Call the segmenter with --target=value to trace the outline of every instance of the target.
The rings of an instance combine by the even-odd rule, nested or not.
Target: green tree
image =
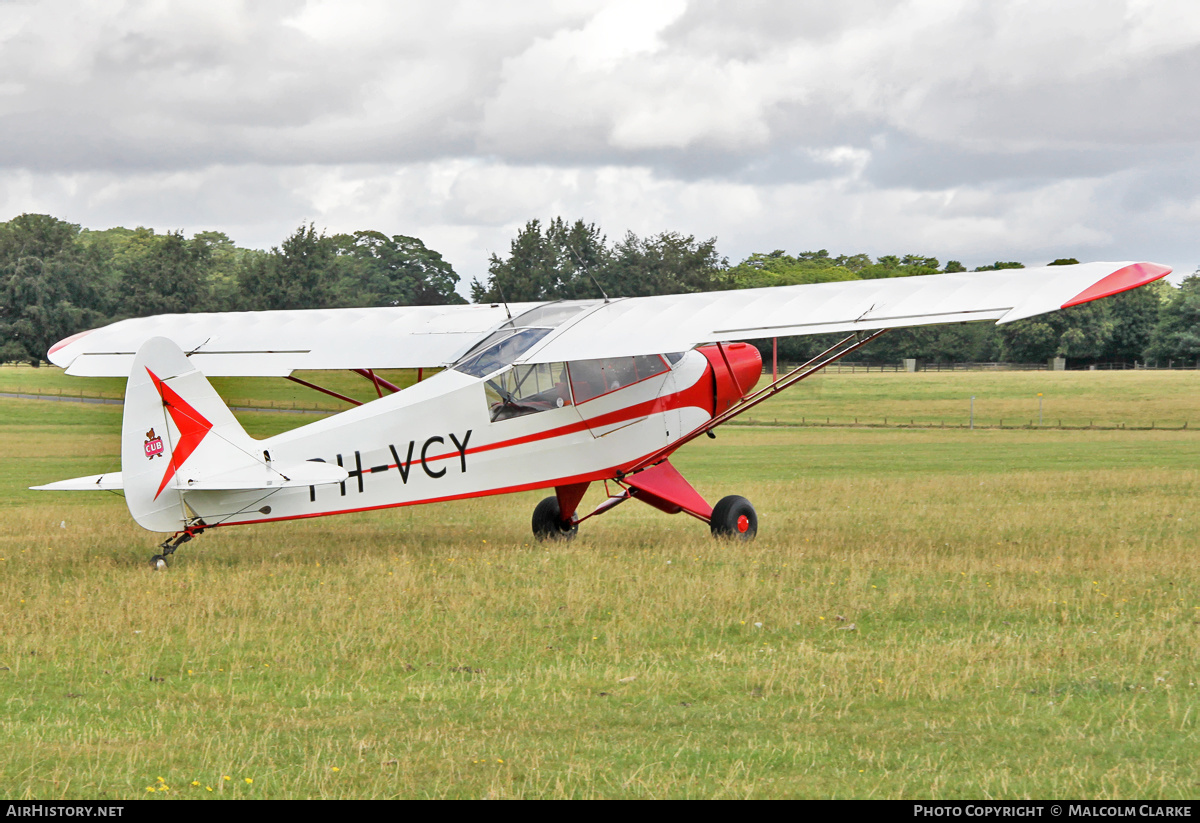
[[[604,294],[610,297],[695,292],[729,287],[725,276],[729,263],[716,251],[716,238],[698,240],[693,236],[668,231],[641,239],[631,231],[611,249],[597,227],[579,220],[571,225],[557,217],[543,230],[540,221],[531,219],[512,242],[508,259],[491,256],[488,284],[473,280],[470,288],[475,302],[514,301],[599,298]]]
[[[1058,332],[1050,323],[1040,318],[1030,318],[1005,325],[1001,333],[1002,343],[1002,359],[1011,362],[1029,363],[1038,362],[1044,363],[1057,354]]]
[[[250,258],[265,254],[263,251],[240,248],[222,231],[202,231],[194,234],[191,242],[196,248],[194,253],[207,257],[206,275],[204,285],[206,311],[235,311],[239,301],[239,288],[240,274]]]
[[[275,310],[321,308],[333,306],[335,294],[335,245],[324,233],[318,234],[313,225],[301,226],[278,247],[272,249],[269,255],[251,258],[241,273],[239,287],[243,307],[254,310]]]
[[[502,299],[511,302],[598,298],[602,294],[596,285],[611,261],[612,254],[606,244],[606,239],[594,224],[586,224],[580,219],[569,225],[560,217],[556,217],[543,230],[540,221],[535,219],[528,222],[511,243],[509,257],[504,259],[492,254],[489,265],[489,277],[486,285],[473,278],[471,285],[472,300],[476,302],[494,302]]]
[[[1152,336],[1165,302],[1170,298],[1172,290],[1167,281],[1161,280],[1142,287],[1121,293],[1101,301],[1108,304],[1113,326],[1110,341],[1102,356],[1103,360],[1131,363],[1141,359],[1144,351],[1151,345]]]
[[[802,253],[795,257],[788,255],[782,250],[776,250],[769,254],[755,253],[727,271],[723,278],[729,287],[738,289],[852,280],[859,279],[856,273],[837,261],[848,262],[849,258],[829,258],[826,251]]]
[[[21,359],[38,366],[51,345],[63,338],[94,325],[101,319],[102,292],[96,285],[100,282],[99,257],[79,243],[80,227],[47,215],[23,214],[7,223],[0,224],[0,350],[4,359]]]
[[[840,255],[833,259],[834,265],[856,273],[872,263],[869,256],[861,253],[851,255]]]
[[[919,255],[909,254],[902,257],[891,255],[880,256],[875,263],[864,267],[857,274],[863,279],[877,279],[935,274],[939,272],[939,261],[935,258]]]
[[[715,237],[702,241],[674,232],[666,232],[643,239],[629,231],[623,240],[614,247],[610,265],[602,282],[611,296],[639,296],[709,291],[727,287],[728,262],[717,253]]]
[[[1077,361],[1094,362],[1101,360],[1111,345],[1115,324],[1108,301],[1102,300],[1076,306],[1049,314],[1017,321],[1000,327],[1002,358],[1012,362],[1044,362],[1054,357],[1062,357]]]
[[[333,240],[337,255],[344,265],[339,286],[342,304],[360,306],[432,305],[460,303],[465,302],[454,290],[459,278],[449,263],[437,252],[428,248],[417,238],[399,235],[390,238],[378,231],[359,231],[351,235],[336,235]]]
[[[11,264],[23,258],[35,258],[45,260],[61,257],[76,251],[81,228],[77,225],[65,222],[49,215],[25,213],[4,224],[0,224],[0,264]]]
[[[895,329],[862,349],[859,358],[867,361],[896,363],[905,358],[913,358],[933,363],[974,362],[992,362],[1000,359],[1000,340],[994,324],[987,322],[974,322],[951,325]]]
[[[127,316],[142,316],[199,311],[207,308],[207,276],[212,257],[210,248],[205,242],[189,242],[181,232],[177,231],[152,238],[137,254],[128,256],[120,276],[121,309]]]
[[[1026,267],[1022,263],[1015,261],[1002,262],[997,260],[995,263],[978,267],[973,270],[977,272],[986,271],[992,271],[1008,269],[1020,269]]]
[[[1174,289],[1162,306],[1159,319],[1152,332],[1150,342],[1145,351],[1145,358],[1165,364],[1169,361],[1200,360],[1200,272],[1184,279],[1178,289]]]

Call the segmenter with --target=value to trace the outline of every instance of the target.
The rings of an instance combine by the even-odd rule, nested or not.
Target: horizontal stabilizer
[[[172,487],[181,490],[262,490],[325,485],[345,482],[349,475],[347,469],[318,461],[307,461],[288,465],[273,463],[248,466],[215,475],[196,478],[180,477]]]
[[[117,491],[123,489],[122,476],[121,472],[111,472],[109,473],[70,479],[55,482],[39,486],[30,487],[31,490],[51,490],[55,491],[92,490]]]

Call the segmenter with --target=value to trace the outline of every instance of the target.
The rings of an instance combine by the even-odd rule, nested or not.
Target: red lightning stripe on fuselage
[[[466,449],[462,453],[457,449],[426,457],[423,462],[429,463],[556,438],[585,430],[592,426],[600,426],[637,419],[670,410],[695,407],[712,416],[714,401],[710,368],[691,386],[667,395],[551,429]],[[366,506],[322,511],[243,521],[210,523],[210,527],[241,525],[245,522],[268,523],[354,513],[519,492],[557,486],[611,479],[638,463],[644,455],[616,466],[558,478],[441,496]],[[386,469],[398,468],[397,463],[387,463]],[[420,461],[415,460],[405,464],[409,467]]]
[[[213,427],[211,423],[147,368],[147,372],[151,378],[180,435],[178,443],[174,444],[170,460],[154,499],[159,496],[168,483]]]
[[[465,449],[464,456],[546,440],[568,435],[594,427],[600,427],[627,421],[633,421],[651,415],[687,407],[696,407],[711,415],[713,402],[712,389],[708,387],[711,380],[709,369],[691,386],[673,393],[555,428]],[[441,454],[432,454],[426,457],[424,462],[428,463],[460,457],[459,450],[452,450]],[[640,456],[619,468],[627,468],[636,463]],[[390,463],[387,468],[396,468],[398,464]]]

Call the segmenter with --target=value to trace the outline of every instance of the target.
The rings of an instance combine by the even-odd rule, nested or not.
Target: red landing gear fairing
[[[173,533],[155,564],[204,529],[239,524],[264,523],[537,489],[554,489],[533,511],[533,531],[540,538],[570,538],[582,522],[630,499],[706,521],[716,537],[752,538],[758,527],[756,511],[744,497],[728,496],[711,506],[669,462],[673,451],[882,334],[887,328],[984,320],[1004,323],[1118,293],[1162,277],[1171,270],[1149,263],[1094,264],[601,301],[159,316],[125,321],[64,340],[49,351],[50,359],[71,374],[127,376],[120,472],[35,486],[46,490],[123,489],[132,517],[148,530]],[[380,399],[271,438],[256,440],[247,435],[204,375],[288,376],[300,369],[352,369],[373,382]],[[756,392],[763,364],[756,348],[735,340],[835,332],[846,337],[813,360]],[[377,376],[375,369],[447,367],[402,392]],[[604,482],[610,496],[591,512],[578,510],[590,483]]]

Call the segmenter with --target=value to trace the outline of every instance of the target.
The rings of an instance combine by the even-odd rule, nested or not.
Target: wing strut
[[[379,397],[383,396],[382,389],[386,388],[389,392],[394,393],[401,391],[401,388],[381,377],[371,369],[352,369],[353,372],[372,381]],[[418,382],[420,378],[420,369],[419,371]]]
[[[819,371],[832,363],[869,343],[889,330],[881,329],[873,332],[855,332],[790,372],[748,396],[744,395],[741,402],[716,416],[684,437],[644,458],[628,471],[626,475],[642,470],[657,463],[683,445],[699,437],[789,387]]]
[[[354,399],[304,380],[291,375],[287,375],[286,379],[304,386],[334,397],[348,403],[357,406],[363,403]]]
[[[371,381],[374,386],[379,397],[383,397],[383,388],[393,393],[401,391],[401,388],[395,385],[378,375],[372,369],[352,369],[351,371]],[[337,392],[288,374],[286,379],[336,398],[355,406],[363,405],[362,402]]]

